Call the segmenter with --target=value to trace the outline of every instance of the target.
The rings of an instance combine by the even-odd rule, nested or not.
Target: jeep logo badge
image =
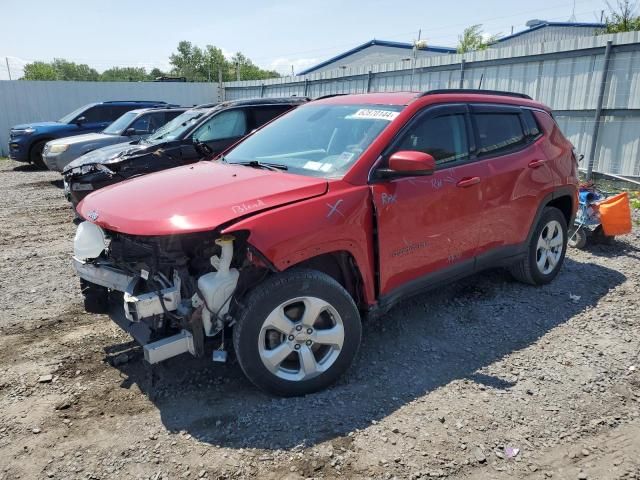
[[[98,219],[99,215],[97,211],[96,210],[92,210],[87,215],[90,220],[95,221]]]

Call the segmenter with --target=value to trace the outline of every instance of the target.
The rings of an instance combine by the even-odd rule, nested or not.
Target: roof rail
[[[349,95],[346,93],[337,93],[333,94],[329,94],[318,97],[312,100],[318,100],[330,98],[340,96]]]
[[[166,104],[166,102],[165,101],[145,100],[112,100],[108,101],[101,102],[103,103],[141,103],[160,104]]]
[[[494,90],[478,89],[438,89],[434,90],[427,91],[421,94],[420,97],[425,96],[439,94],[446,94],[465,93],[472,94],[493,95],[514,97],[519,98],[532,100],[531,96],[521,93],[511,92]]]

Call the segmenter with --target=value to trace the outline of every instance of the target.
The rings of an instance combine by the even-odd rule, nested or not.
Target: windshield
[[[196,122],[207,110],[190,110],[179,115],[159,129],[152,135],[147,138],[146,142],[151,143],[178,139],[181,135],[193,126]]]
[[[112,123],[106,128],[104,129],[102,133],[114,135],[122,135],[125,130],[137,116],[137,114],[132,112],[127,112],[121,116]]]
[[[62,117],[59,121],[61,123],[69,123],[75,119],[78,116],[90,107],[94,105],[93,104],[89,104],[81,107]]]
[[[341,178],[379,134],[398,114],[403,106],[375,105],[324,105],[320,104],[301,107],[290,112],[267,126],[241,143],[224,157],[228,163],[258,162],[284,165],[292,173],[329,178]]]

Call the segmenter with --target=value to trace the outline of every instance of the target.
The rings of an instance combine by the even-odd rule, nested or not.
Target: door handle
[[[539,168],[539,167],[544,165],[547,161],[546,159],[540,159],[536,160],[533,160],[529,162],[528,167],[531,168]]]
[[[459,181],[456,185],[457,187],[466,188],[474,185],[480,183],[480,177],[466,177]]]

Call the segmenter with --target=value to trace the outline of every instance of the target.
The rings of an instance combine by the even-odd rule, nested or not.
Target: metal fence
[[[503,90],[525,93],[553,108],[560,126],[579,152],[588,156],[581,167],[586,168],[591,153],[595,171],[640,177],[640,31],[612,35],[604,35],[553,42],[519,45],[482,51],[464,55],[454,54],[419,59],[413,69],[401,63],[377,65],[365,68],[343,69],[296,77],[287,77],[261,81],[227,82],[223,84],[223,98],[228,99],[298,95],[315,98],[327,94],[378,92],[410,90],[423,91],[441,88],[477,88]],[[605,62],[606,45],[611,40],[610,61]],[[602,109],[596,119],[600,97]],[[597,141],[592,149],[594,133]],[[599,97],[601,85],[603,96]]]
[[[217,83],[147,82],[83,82],[61,81],[0,81],[0,156],[8,155],[8,140],[10,128],[16,124],[55,120],[83,105],[93,102],[111,100],[155,100],[187,106],[204,103],[219,101],[220,90]]]

